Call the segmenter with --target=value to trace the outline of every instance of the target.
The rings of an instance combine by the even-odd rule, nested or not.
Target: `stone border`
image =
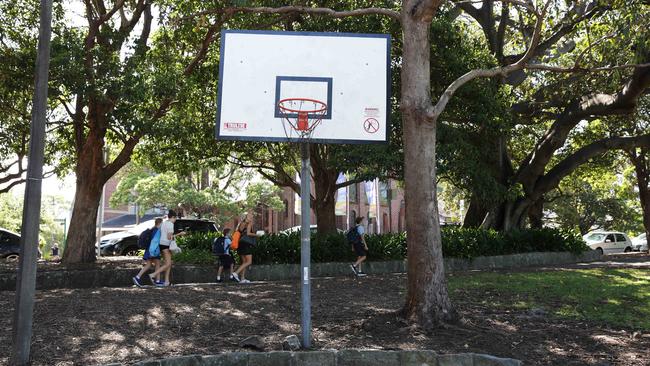
[[[445,268],[447,272],[479,270],[509,269],[514,268],[548,266],[597,261],[603,257],[596,251],[590,251],[577,255],[566,252],[538,252],[486,257],[478,257],[471,260],[455,258],[445,258]],[[117,268],[119,269],[57,270],[37,272],[37,279],[36,288],[40,290],[64,288],[123,287],[132,285],[131,277],[136,273],[135,269]],[[277,264],[273,265],[253,265],[252,269],[246,276],[255,281],[273,281],[295,279],[300,277],[300,266],[296,264]],[[173,281],[177,283],[210,283],[214,281],[216,269],[211,266],[176,265],[172,271]],[[324,277],[348,275],[352,274],[348,263],[313,263],[312,268],[312,277]],[[364,264],[364,269],[368,274],[401,273],[406,272],[406,261],[388,261],[384,262],[368,262]],[[2,273],[0,277],[0,291],[14,291],[16,284],[16,273]]]
[[[520,361],[508,358],[500,358],[488,355],[468,353],[464,354],[447,354],[443,355],[427,350],[405,351],[353,350],[325,350],[321,351],[301,352],[290,352],[280,351],[253,353],[243,352],[235,352],[204,356],[194,355],[157,360],[144,361],[134,364],[134,366],[520,366],[524,364]],[[105,366],[120,366],[119,362]]]

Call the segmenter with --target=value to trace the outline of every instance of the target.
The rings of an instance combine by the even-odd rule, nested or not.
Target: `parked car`
[[[632,242],[626,234],[620,232],[602,231],[595,232],[591,232],[583,236],[583,238],[587,244],[591,249],[596,250],[603,254],[619,253],[623,252],[627,253],[632,251]]]
[[[20,245],[21,235],[19,234],[3,228],[0,228],[0,259],[7,261],[17,261],[19,257],[20,251]],[[40,260],[42,257],[42,253],[39,247],[37,256]]]
[[[4,229],[0,228],[0,258],[7,261],[15,261],[18,259],[20,251],[20,235],[14,232]]]
[[[638,236],[632,239],[632,250],[637,251],[648,251],[648,245],[646,235],[646,233],[643,233]]]
[[[100,244],[101,256],[108,256],[119,255],[128,256],[134,256],[138,254],[139,250],[137,242],[140,234],[145,230],[154,226],[155,220],[149,220],[125,231],[113,233],[101,237]],[[183,231],[190,232],[215,232],[219,230],[213,221],[199,219],[181,218],[176,220],[173,228],[176,233]]]

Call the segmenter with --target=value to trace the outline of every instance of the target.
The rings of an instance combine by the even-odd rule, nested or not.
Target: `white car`
[[[632,239],[632,249],[635,251],[648,251],[648,245],[646,235],[646,233],[643,233],[638,236]]]
[[[591,249],[599,251],[602,254],[620,253],[624,252],[626,253],[632,251],[632,242],[626,234],[620,232],[602,231],[595,232],[591,232],[583,236],[583,238],[587,244]]]

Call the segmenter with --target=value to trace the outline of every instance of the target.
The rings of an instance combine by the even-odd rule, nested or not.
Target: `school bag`
[[[223,236],[216,238],[213,240],[212,251],[214,255],[218,256],[222,255],[227,254],[224,247],[225,242],[225,238],[226,237]]]
[[[140,249],[144,249],[148,248],[152,239],[153,233],[152,229],[148,228],[141,233],[138,239],[138,248]]]
[[[238,249],[239,245],[239,242],[241,237],[241,233],[237,230],[233,233],[231,240],[231,244],[230,248],[234,250]]]
[[[355,244],[361,242],[361,237],[358,231],[358,226],[355,226],[347,231],[346,236],[347,241],[351,244]]]
[[[156,229],[149,244],[148,249],[150,257],[156,257],[160,256],[160,249],[159,245],[160,243],[161,231]]]

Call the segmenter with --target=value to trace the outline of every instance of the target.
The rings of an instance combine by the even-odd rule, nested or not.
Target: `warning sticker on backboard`
[[[243,122],[225,122],[224,125],[224,129],[230,131],[242,131],[247,129],[247,123]]]
[[[379,123],[377,119],[373,118],[367,118],[364,122],[364,130],[369,133],[376,133],[379,129]]]
[[[364,117],[378,117],[380,113],[380,112],[379,108],[366,107],[364,110]]]

